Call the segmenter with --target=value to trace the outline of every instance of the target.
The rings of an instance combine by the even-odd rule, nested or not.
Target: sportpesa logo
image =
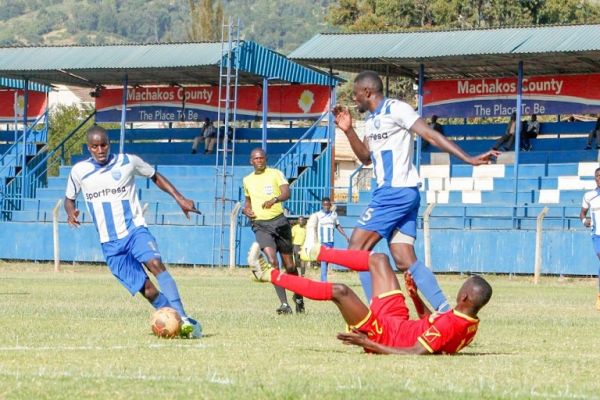
[[[375,140],[373,141],[387,139],[388,137],[388,132],[383,132],[385,133],[373,133],[368,135],[368,139],[371,140]]]
[[[122,194],[127,192],[126,186],[122,186],[124,187],[114,188],[106,188],[99,191],[88,193],[85,194],[86,200],[91,200],[99,198],[105,196],[109,195]]]

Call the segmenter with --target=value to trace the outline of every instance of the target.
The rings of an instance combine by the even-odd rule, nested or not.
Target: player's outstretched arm
[[[346,135],[353,151],[359,160],[365,165],[370,165],[371,161],[369,149],[367,145],[359,138],[352,125],[352,117],[347,107],[336,105],[332,111],[335,117],[335,123]]]
[[[455,156],[469,164],[474,166],[488,164],[491,158],[500,155],[500,152],[495,150],[491,150],[476,156],[471,156],[466,153],[458,146],[453,142],[449,140],[443,135],[429,127],[421,117],[411,126],[411,130],[421,136],[422,138],[443,151]]]
[[[354,330],[353,332],[343,333],[338,333],[337,338],[347,345],[356,345],[377,354],[411,355],[427,355],[431,353],[417,341],[412,347],[403,348],[386,346],[375,342],[369,339],[364,333]]]
[[[78,221],[79,211],[76,207],[75,204],[75,200],[65,197],[64,204],[64,208],[66,212],[67,216],[67,220],[68,224],[75,227],[79,227],[80,226],[80,222]]]
[[[176,201],[184,213],[187,218],[189,218],[189,214],[190,212],[198,214],[202,214],[197,209],[193,201],[184,197],[167,178],[156,172],[151,179],[159,188],[165,192],[170,194]]]

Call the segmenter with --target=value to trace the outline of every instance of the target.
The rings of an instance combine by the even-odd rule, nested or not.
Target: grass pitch
[[[335,305],[328,302],[307,301],[307,315],[278,316],[274,313],[277,303],[274,291],[269,285],[250,282],[248,270],[235,271],[171,268],[188,312],[202,321],[206,337],[198,341],[158,339],[151,334],[148,324],[152,309],[139,295],[132,299],[103,266],[63,266],[63,272],[53,274],[50,265],[4,264],[0,269],[0,399],[70,399],[77,398],[144,399],[249,398],[263,399],[392,398],[475,399],[500,398],[598,398],[600,363],[600,313],[594,309],[596,280],[546,278],[535,288],[529,278],[487,277],[494,288],[493,298],[481,314],[480,330],[473,344],[457,356],[398,357],[366,355],[359,348],[343,346],[334,335],[345,327]],[[459,276],[441,276],[440,281],[447,294],[453,298],[463,279]],[[356,275],[351,273],[331,273],[330,280],[347,283],[362,294]],[[311,277],[317,277],[317,271],[310,271]]]

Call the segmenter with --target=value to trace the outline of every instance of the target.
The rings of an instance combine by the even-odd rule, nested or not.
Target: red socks
[[[333,284],[325,282],[317,282],[305,278],[284,273],[283,273],[275,269],[271,273],[271,282],[275,285],[289,290],[297,294],[313,300],[332,300],[332,288]]]
[[[337,264],[348,268],[355,271],[369,271],[369,258],[372,251],[366,250],[338,249],[321,246],[318,258],[318,261],[322,261]]]

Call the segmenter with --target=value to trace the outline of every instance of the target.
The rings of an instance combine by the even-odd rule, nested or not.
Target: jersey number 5
[[[373,210],[372,208],[367,208],[365,212],[364,212],[360,218],[363,222],[367,222],[368,221],[372,218],[372,214]]]

